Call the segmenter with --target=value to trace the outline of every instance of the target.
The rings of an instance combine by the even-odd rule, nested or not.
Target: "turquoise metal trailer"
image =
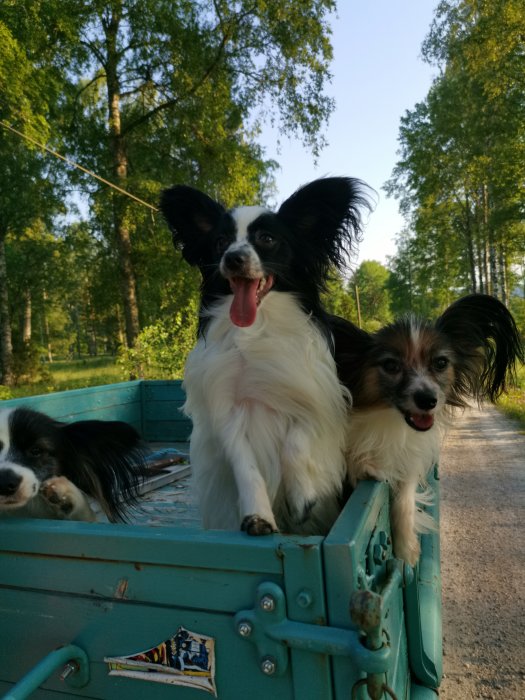
[[[194,516],[194,507],[175,494],[180,482],[173,482],[147,494],[147,503],[130,525],[15,519],[0,519],[0,698],[128,700],[196,699],[210,694],[224,700],[294,700],[333,700],[394,698],[409,700],[435,700],[442,675],[440,562],[438,532],[422,536],[422,558],[414,571],[393,557],[389,519],[389,495],[386,483],[360,482],[327,537],[271,536],[253,538],[241,532],[203,531]],[[180,382],[137,381],[2,402],[6,406],[25,405],[65,421],[96,418],[129,421],[152,445],[186,447],[192,425],[179,411],[184,398]],[[433,516],[438,520],[439,486],[437,470],[431,481],[436,494]]]

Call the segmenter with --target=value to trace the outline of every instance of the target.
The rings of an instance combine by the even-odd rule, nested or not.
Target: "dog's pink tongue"
[[[249,279],[237,277],[230,279],[230,285],[233,292],[234,296],[230,309],[230,317],[233,323],[240,327],[246,327],[250,326],[254,323],[257,312],[257,291],[260,281],[259,279]]]
[[[433,415],[429,414],[411,414],[410,418],[413,423],[417,429],[422,430],[426,430],[432,427],[434,420]]]

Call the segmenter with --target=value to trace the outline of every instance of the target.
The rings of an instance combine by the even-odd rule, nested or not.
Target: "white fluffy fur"
[[[396,556],[414,565],[419,558],[420,550],[418,532],[430,531],[435,525],[431,517],[418,508],[416,504],[429,505],[433,496],[427,487],[427,475],[438,459],[441,445],[446,431],[446,422],[443,412],[430,431],[420,433],[408,426],[400,412],[394,408],[353,411],[348,424],[347,441],[347,462],[349,477],[354,487],[359,479],[371,478],[389,482],[392,492],[391,519]]]
[[[292,293],[270,292],[260,307],[253,327],[240,328],[232,324],[229,315],[232,296],[227,296],[208,311],[211,321],[188,359],[185,374],[186,401],[185,411],[194,421],[190,452],[196,490],[205,528],[237,530],[246,516],[257,514],[277,529],[307,534],[327,532],[338,514],[338,500],[345,469],[343,454],[348,395],[337,379],[335,364],[324,337],[310,318],[302,310]],[[309,516],[301,522],[311,505]]]

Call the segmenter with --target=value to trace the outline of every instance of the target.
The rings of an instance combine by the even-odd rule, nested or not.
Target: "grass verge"
[[[38,395],[61,391],[115,383],[127,380],[122,369],[116,362],[116,358],[112,356],[95,357],[85,358],[78,360],[59,360],[45,366],[49,373],[48,378],[44,381],[21,385],[11,388],[10,392],[13,398]]]
[[[521,432],[525,432],[525,365],[518,369],[516,386],[510,388],[507,394],[503,395],[498,401],[497,406],[504,414],[518,421],[521,426]]]

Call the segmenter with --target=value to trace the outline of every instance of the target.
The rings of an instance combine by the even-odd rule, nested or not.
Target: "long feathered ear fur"
[[[68,455],[64,465],[64,475],[87,494],[97,499],[111,521],[126,521],[126,507],[137,503],[138,490],[146,473],[145,457],[147,450],[136,430],[126,422],[89,420],[59,425],[66,442]]]
[[[171,230],[174,246],[181,249],[184,258],[191,266],[199,266],[204,263],[203,256],[208,249],[207,236],[216,225],[225,212],[224,208],[217,202],[205,194],[194,188],[183,185],[178,185],[163,191],[160,202],[160,208]]]
[[[366,362],[373,344],[372,336],[349,321],[337,316],[329,316],[329,325],[333,338],[335,350],[334,354],[339,379],[345,386],[349,388],[354,398],[358,398],[362,389],[362,385],[365,380],[364,366]]]
[[[362,224],[361,209],[372,209],[367,193],[368,187],[363,182],[357,179],[341,177],[329,177],[316,180],[299,189],[282,204],[277,214],[298,238],[298,243],[312,253],[304,257],[319,269],[308,271],[316,273],[316,279],[325,277],[331,265],[339,269],[343,269],[353,244],[360,240]]]
[[[480,401],[487,398],[493,402],[506,390],[508,384],[514,377],[517,362],[524,363],[524,348],[513,317],[504,304],[492,296],[481,294],[473,294],[464,297],[452,304],[437,320],[435,324],[436,328],[450,339],[458,360],[455,364],[456,375],[453,387],[453,393],[449,401],[452,405],[465,405],[465,396],[471,396]]]

